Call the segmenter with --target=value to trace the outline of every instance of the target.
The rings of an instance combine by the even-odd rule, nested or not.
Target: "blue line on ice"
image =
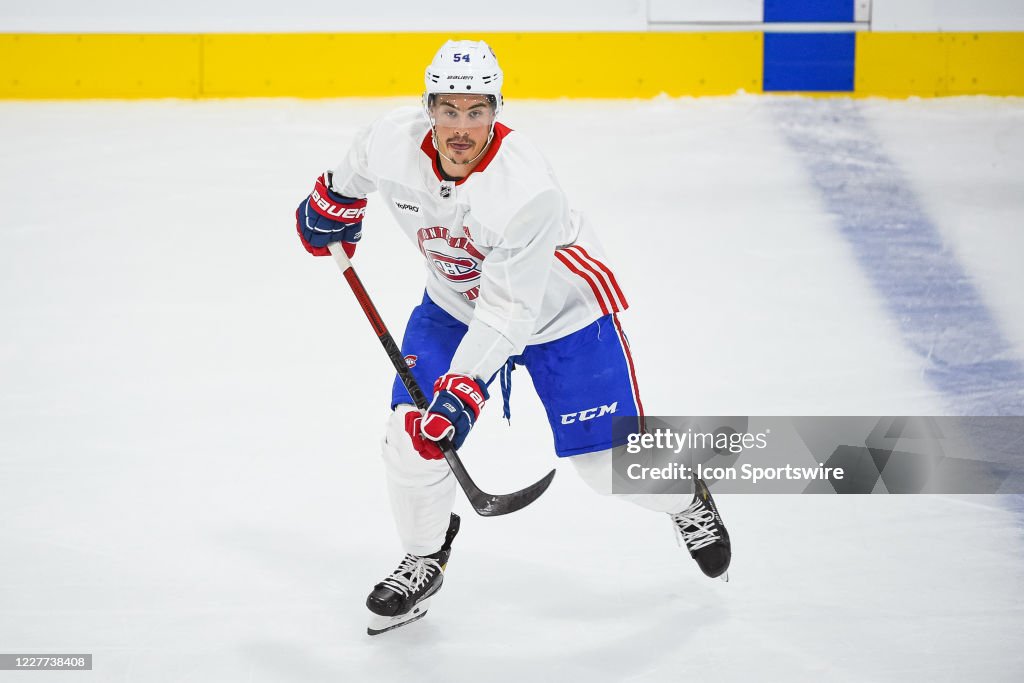
[[[898,323],[905,343],[925,360],[925,378],[946,396],[954,413],[973,415],[1024,415],[1024,370],[963,267],[950,251],[897,164],[885,154],[881,140],[875,136],[856,102],[845,100],[812,101],[787,98],[771,102],[772,112],[789,146],[798,154],[860,264]]]

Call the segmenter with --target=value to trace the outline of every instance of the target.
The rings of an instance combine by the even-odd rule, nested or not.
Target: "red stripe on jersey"
[[[484,171],[495,156],[504,137],[513,130],[501,123],[496,122],[493,129],[494,136],[488,149],[471,172],[466,176],[455,181],[455,185],[460,185],[468,179],[472,173]],[[433,142],[433,130],[428,130],[421,144],[421,150],[431,159],[432,169],[439,182],[445,180],[438,165],[438,155]]]
[[[593,265],[579,253],[571,247],[562,250],[562,253],[568,256],[594,280],[600,287],[605,300],[609,303],[609,312],[622,310],[614,296],[610,287],[603,274]]]
[[[562,250],[555,250],[555,257],[572,272],[578,275],[586,281],[590,287],[601,309],[603,315],[607,315],[610,311],[600,290],[592,275],[582,270],[578,267],[566,256]]]
[[[623,294],[611,269],[597,259],[590,255],[584,247],[578,244],[570,247],[579,251],[588,259],[595,264],[599,269],[605,273],[615,292],[621,305],[619,310],[623,310],[627,309],[629,304]]]
[[[630,374],[630,379],[634,397],[639,413],[639,429],[641,433],[645,431],[645,417],[638,387],[634,365],[631,355],[628,342],[622,330],[619,322],[617,316],[613,314],[612,318],[626,358]]]
[[[611,303],[614,311],[624,310],[624,302],[616,298],[613,292],[610,278],[606,276],[605,272],[608,272],[606,268],[602,271],[594,261],[594,260],[582,254],[576,244],[567,248],[566,251],[572,254],[578,262],[589,270],[601,284],[606,296]]]

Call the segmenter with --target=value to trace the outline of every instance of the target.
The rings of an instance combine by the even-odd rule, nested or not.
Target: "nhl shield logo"
[[[440,197],[443,199],[449,199],[452,195],[452,187],[451,183],[445,182],[440,185]]]

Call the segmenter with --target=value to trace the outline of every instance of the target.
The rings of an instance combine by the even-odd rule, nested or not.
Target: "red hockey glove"
[[[361,237],[363,216],[365,212],[366,200],[350,198],[336,193],[330,189],[331,180],[329,172],[319,176],[309,197],[300,204],[296,212],[296,228],[303,245],[308,252],[316,256],[325,256],[330,254],[327,244],[340,241],[347,255],[352,258],[357,244]]]
[[[445,374],[435,382],[434,389],[435,395],[425,415],[421,416],[416,413],[408,413],[406,417],[406,430],[410,435],[414,448],[426,459],[440,459],[443,455],[435,442],[450,436],[456,449],[461,447],[480,414],[488,397],[486,387],[473,378],[456,374]]]
[[[437,460],[445,458],[442,452],[437,444],[424,437],[422,433],[422,424],[423,416],[417,411],[414,410],[407,413],[405,417],[405,430],[409,435],[414,449],[419,453],[422,458],[429,460]]]

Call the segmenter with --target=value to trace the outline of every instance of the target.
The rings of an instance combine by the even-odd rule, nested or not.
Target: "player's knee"
[[[416,410],[414,406],[400,403],[393,411],[388,419],[382,450],[382,456],[390,478],[395,483],[406,486],[421,486],[434,484],[452,474],[445,460],[426,460],[414,449],[409,435],[405,430],[405,415],[409,412]]]
[[[610,495],[612,491],[613,474],[612,469],[612,449],[574,456],[570,458],[579,476],[588,486],[601,495]]]

